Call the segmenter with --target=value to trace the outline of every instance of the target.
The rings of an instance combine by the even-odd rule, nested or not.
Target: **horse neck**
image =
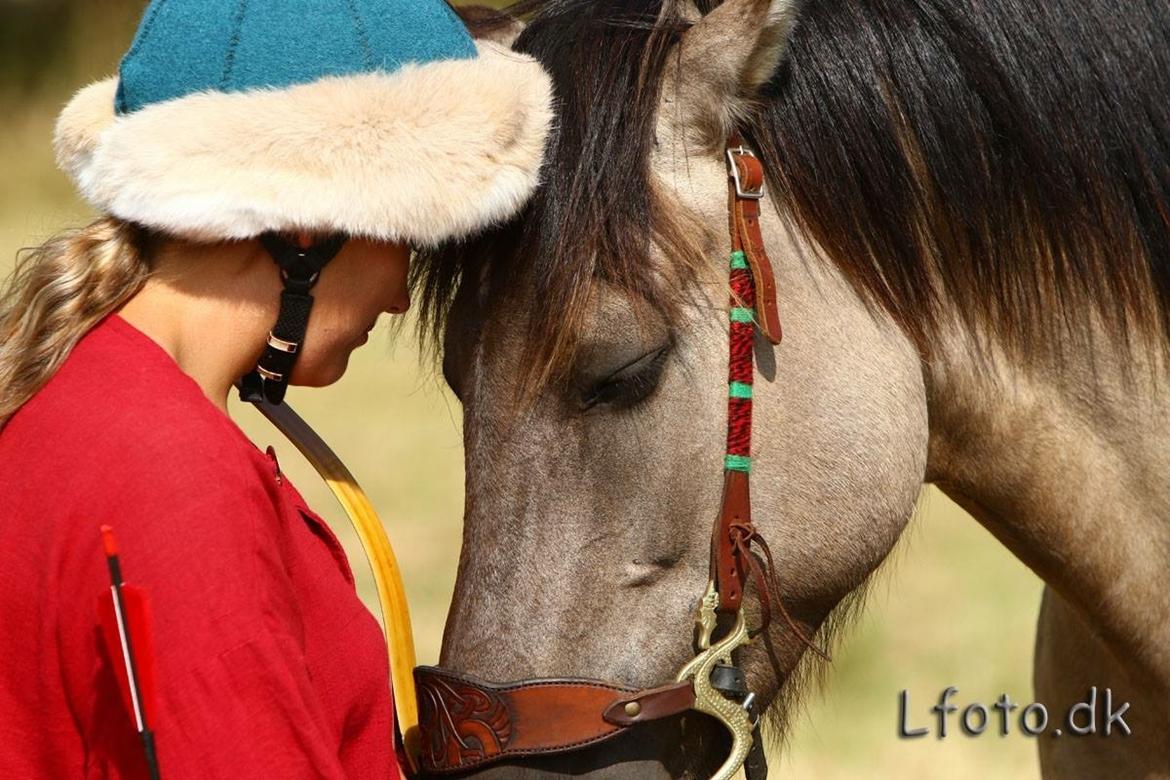
[[[1170,548],[1170,450],[1165,443],[1170,432],[1170,396],[1165,359],[1148,350],[1132,348],[1097,325],[1086,343],[1050,344],[1046,354],[1064,356],[1023,360],[992,344],[978,357],[973,335],[956,326],[942,332],[925,366],[931,427],[927,477],[966,509],[1083,614],[1120,657],[1136,659],[1133,670],[1147,682],[1170,687],[1170,571],[1165,566],[1165,551]]]

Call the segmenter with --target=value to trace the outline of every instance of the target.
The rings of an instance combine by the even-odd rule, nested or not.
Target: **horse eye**
[[[601,379],[591,383],[580,392],[579,411],[586,411],[598,407],[628,409],[648,398],[658,386],[672,345],[668,344],[656,348],[643,354]]]

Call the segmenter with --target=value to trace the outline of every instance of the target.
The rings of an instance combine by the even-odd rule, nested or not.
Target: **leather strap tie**
[[[767,543],[751,521],[734,521],[730,528],[732,544],[736,552],[737,562],[749,571],[761,605],[761,625],[750,633],[754,636],[763,633],[771,623],[773,607],[779,612],[788,627],[806,647],[826,661],[833,660],[827,652],[815,644],[791,616],[780,597],[780,588],[773,556]],[[763,554],[763,558],[751,548],[753,544],[758,546]]]

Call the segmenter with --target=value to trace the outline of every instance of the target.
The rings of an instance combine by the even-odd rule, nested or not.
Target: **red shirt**
[[[259,451],[157,344],[115,315],[104,320],[80,342],[55,376],[0,431],[0,778],[128,778],[145,776],[142,749],[99,637],[97,603],[110,584],[98,526],[109,523],[116,533],[125,580],[147,590],[153,612],[159,712],[153,724],[163,778],[397,778],[387,657],[378,624],[359,601],[345,556],[335,537],[278,470],[275,459]]]

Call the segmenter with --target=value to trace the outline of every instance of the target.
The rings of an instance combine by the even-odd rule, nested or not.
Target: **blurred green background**
[[[873,585],[867,609],[838,652],[821,696],[813,696],[800,714],[786,754],[773,762],[780,776],[802,778],[1037,778],[1034,740],[1017,734],[902,741],[896,737],[898,691],[910,690],[914,725],[925,725],[928,708],[947,685],[959,687],[958,703],[992,702],[1004,691],[1017,701],[1031,702],[1031,649],[1041,583],[946,497],[928,488],[911,528]],[[458,556],[463,493],[460,409],[431,366],[421,363],[406,333],[394,341],[383,323],[368,347],[356,354],[346,377],[332,389],[291,392],[291,402],[337,450],[363,484],[386,521],[406,578],[420,663],[436,662]],[[37,244],[61,228],[81,224],[91,217],[52,162],[51,134],[54,115],[75,88],[112,72],[129,41],[143,0],[0,0],[0,167],[0,272],[7,273],[19,248]],[[372,580],[344,516],[309,467],[250,409],[236,406],[235,417],[259,444],[277,443],[282,463],[311,503],[328,519],[346,544],[367,604],[376,604]]]

